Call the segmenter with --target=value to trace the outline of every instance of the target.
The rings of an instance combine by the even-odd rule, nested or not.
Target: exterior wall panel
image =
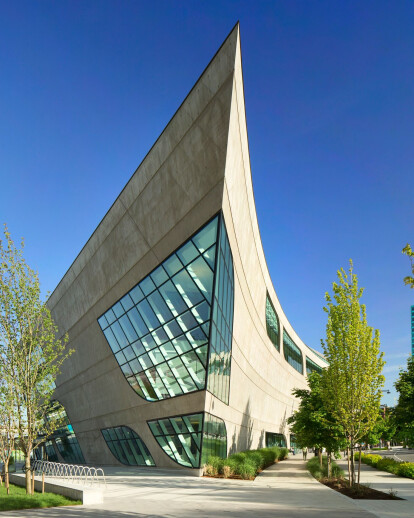
[[[306,388],[306,376],[300,375],[284,358],[282,340],[279,353],[269,338],[266,329],[266,295],[267,291],[279,319],[279,336],[285,330],[302,352],[318,365],[324,364],[316,354],[303,344],[290,325],[279,303],[268,272],[261,242],[255,209],[249,158],[242,78],[239,30],[236,26],[95,231],[50,298],[48,304],[61,333],[69,332],[70,345],[76,351],[65,364],[57,381],[56,396],[66,409],[87,462],[93,464],[113,464],[117,462],[104,441],[101,430],[121,426],[131,428],[144,441],[157,467],[179,467],[162,451],[146,422],[173,416],[206,412],[218,420],[223,420],[227,431],[227,447],[229,452],[265,445],[266,432],[289,435],[286,422],[297,404],[291,394],[294,387]],[[227,404],[205,390],[154,402],[142,400],[127,383],[96,320],[216,214],[221,212],[224,218],[234,266],[234,310],[229,400]]]

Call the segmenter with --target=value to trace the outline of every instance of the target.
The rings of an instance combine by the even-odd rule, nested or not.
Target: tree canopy
[[[362,440],[374,426],[378,416],[381,396],[381,389],[384,383],[384,377],[381,373],[384,364],[383,355],[380,351],[380,339],[379,332],[368,325],[365,305],[359,302],[364,290],[358,286],[358,279],[353,270],[353,264],[350,260],[349,274],[342,268],[337,272],[338,282],[333,282],[333,296],[325,295],[327,304],[324,308],[328,315],[326,330],[326,339],[321,341],[325,356],[330,366],[322,371],[322,400],[337,422],[344,430],[350,444],[351,452],[351,484],[356,480],[353,460],[353,451],[356,443]]]

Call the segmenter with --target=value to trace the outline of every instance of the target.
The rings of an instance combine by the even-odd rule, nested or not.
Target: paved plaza
[[[183,518],[252,517],[259,518],[282,517],[305,517],[368,518],[376,516],[382,518],[400,518],[413,516],[414,494],[414,481],[397,477],[362,465],[362,481],[371,483],[372,487],[385,490],[394,489],[407,501],[358,501],[349,499],[319,483],[309,475],[301,458],[296,456],[273,466],[262,473],[254,482],[246,481],[191,477],[172,470],[117,468],[106,468],[107,488],[104,503],[97,506],[18,511],[6,513],[8,518],[43,518],[148,517]]]

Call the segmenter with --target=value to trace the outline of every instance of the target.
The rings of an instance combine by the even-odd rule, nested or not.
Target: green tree
[[[350,260],[349,276],[342,267],[337,273],[339,282],[333,282],[333,297],[326,293],[327,306],[323,309],[329,314],[326,329],[326,339],[321,341],[324,352],[329,365],[322,373],[322,398],[327,408],[344,430],[349,442],[351,452],[350,459],[350,486],[355,483],[354,451],[356,443],[360,442],[374,426],[378,415],[381,396],[381,388],[385,381],[381,373],[384,364],[383,355],[380,351],[380,342],[379,331],[367,325],[366,307],[359,302],[364,290],[358,287],[358,278],[353,272],[353,264]]]
[[[30,458],[32,451],[48,437],[58,425],[54,419],[46,419],[56,381],[62,363],[71,352],[66,347],[68,336],[57,339],[57,329],[51,317],[50,312],[41,298],[38,274],[27,265],[23,256],[23,240],[20,249],[16,247],[6,227],[5,226],[4,240],[0,240],[0,355],[3,371],[6,375],[5,379],[14,396],[18,423],[17,442],[25,457],[26,481],[26,492],[31,494],[30,467]]]
[[[410,356],[407,362],[407,366],[406,370],[400,370],[399,377],[395,384],[395,387],[399,393],[398,402],[394,412],[395,421],[399,430],[399,436],[404,442],[410,446],[414,446],[414,357]]]
[[[331,473],[331,462],[332,454],[338,453],[340,449],[346,447],[346,439],[343,428],[338,424],[331,412],[328,411],[322,398],[321,385],[321,375],[316,372],[309,374],[308,379],[309,389],[294,389],[293,395],[300,400],[299,408],[288,420],[292,432],[295,436],[300,447],[317,447],[319,450],[319,460],[322,467],[322,458],[321,449],[326,448],[328,460],[328,477]]]
[[[410,286],[410,288],[414,288],[414,252],[412,249],[410,244],[408,244],[402,249],[402,253],[406,255],[410,258],[411,264],[411,268],[412,276],[406,276],[404,279],[404,284]]]

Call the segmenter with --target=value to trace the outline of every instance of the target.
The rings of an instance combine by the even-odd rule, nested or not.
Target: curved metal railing
[[[89,485],[99,484],[103,482],[106,487],[106,481],[103,469],[79,465],[68,464],[39,460],[35,460],[33,463],[32,470],[38,474],[44,473],[46,477],[56,478],[66,480],[70,483],[74,484]]]

